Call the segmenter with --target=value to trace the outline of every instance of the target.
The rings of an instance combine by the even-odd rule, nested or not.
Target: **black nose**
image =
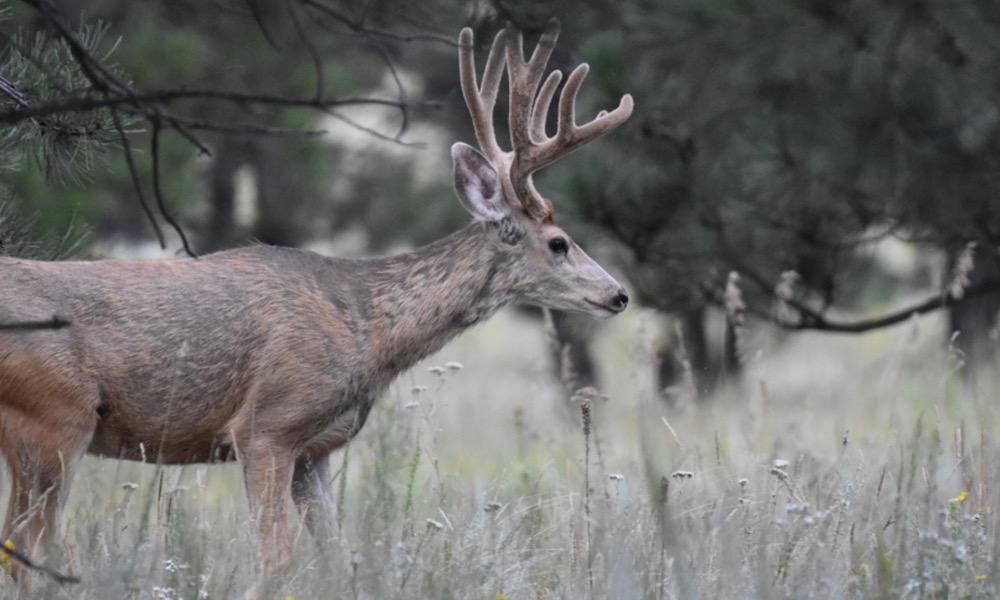
[[[623,288],[618,291],[618,300],[620,304],[621,310],[623,310],[627,307],[629,299],[628,292]]]

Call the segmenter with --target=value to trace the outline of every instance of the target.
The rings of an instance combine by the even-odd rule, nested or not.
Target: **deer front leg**
[[[257,523],[259,543],[265,570],[269,570],[286,564],[290,558],[291,544],[288,528],[287,506],[293,471],[293,458],[282,456],[267,452],[257,455],[253,453],[243,455],[244,471],[251,517]]]
[[[336,535],[336,521],[337,509],[327,485],[329,478],[329,454],[317,458],[301,457],[296,461],[292,483],[292,497],[308,530],[319,545],[322,551],[326,551]]]

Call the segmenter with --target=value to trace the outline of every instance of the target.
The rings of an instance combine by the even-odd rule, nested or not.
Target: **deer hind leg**
[[[68,493],[74,469],[86,446],[82,444],[64,451],[44,447],[34,448],[22,443],[17,450],[11,452],[7,443],[4,449],[11,475],[11,491],[2,532],[2,543],[11,545],[34,562],[41,563],[44,559],[52,534],[58,531],[59,515]],[[24,567],[5,554],[3,562],[13,577],[18,578]],[[59,432],[50,434],[58,440]]]
[[[22,539],[14,535],[13,529],[24,522],[31,500],[31,483],[21,466],[13,464],[16,458],[8,458],[8,465],[11,476],[11,489],[1,535],[0,542],[22,552],[26,551]],[[0,552],[0,563],[6,571],[16,578],[20,572],[20,566],[6,553]]]
[[[327,551],[336,534],[337,509],[327,485],[329,478],[329,454],[317,458],[301,457],[296,461],[292,482],[292,497],[308,530],[323,551]]]
[[[43,374],[43,378],[33,378],[30,385],[16,379],[0,390],[0,449],[6,459],[11,477],[11,490],[4,523],[0,535],[0,543],[10,544],[34,562],[42,563],[52,535],[58,532],[58,517],[68,493],[75,468],[88,446],[95,430],[97,415],[88,408],[94,404],[87,399],[96,396],[96,392],[89,396],[62,385],[60,378]],[[3,561],[11,567],[10,571],[16,578],[23,570],[23,566],[14,561]],[[0,552],[0,558],[9,556]],[[82,384],[75,382],[77,390]]]
[[[290,559],[291,542],[288,529],[288,498],[291,488],[294,457],[264,449],[258,452],[251,448],[245,449],[242,457],[251,517],[257,524],[260,548],[263,558],[265,570],[285,565]],[[255,444],[262,447],[266,444]]]

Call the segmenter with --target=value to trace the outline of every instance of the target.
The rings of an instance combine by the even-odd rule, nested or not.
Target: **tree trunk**
[[[670,336],[676,340],[660,357],[658,373],[660,388],[665,389],[683,381],[685,367],[683,361],[687,362],[696,391],[700,395],[709,392],[713,385],[714,375],[709,354],[709,348],[705,322],[706,312],[704,305],[677,312],[678,323],[678,336]]]
[[[989,293],[972,298],[950,308],[948,339],[950,343],[953,335],[958,333],[953,342],[954,348],[960,352],[966,364],[965,372],[967,379],[975,377],[975,371],[981,367],[994,365],[998,346],[998,316],[1000,316],[1000,293]],[[975,250],[971,270],[967,271],[968,286],[987,285],[1000,285],[1000,259],[992,247],[981,245]],[[962,249],[949,251],[949,272],[954,276]]]
[[[295,154],[295,145],[289,140],[277,140],[271,139],[268,146],[255,154],[252,164],[257,176],[258,206],[260,213],[253,232],[256,240],[266,244],[281,246],[296,246],[301,243],[304,231],[300,219],[304,206],[310,204],[312,198],[300,197],[302,186],[297,186],[295,181],[296,169],[288,167],[288,160],[279,159],[279,153]]]
[[[588,346],[593,328],[593,319],[577,313],[546,309],[545,314],[546,324],[551,336],[551,355],[557,371],[556,375],[569,393],[588,386],[598,387],[596,368]]]
[[[731,319],[727,317],[725,324],[725,332],[723,354],[723,362],[722,377],[726,380],[736,380],[742,373],[743,350],[742,337],[745,333],[743,330],[743,324],[735,322]]]
[[[215,151],[210,177],[210,211],[202,245],[208,252],[231,247],[250,240],[277,246],[294,246],[300,243],[300,229],[296,221],[301,209],[301,198],[296,197],[293,183],[288,179],[295,176],[294,172],[281,168],[275,153],[286,151],[283,145],[271,139],[269,145],[263,145],[245,137],[237,136],[225,136],[220,139]],[[237,193],[235,177],[239,170],[245,167],[252,169],[256,209],[259,213],[253,223],[236,223]]]
[[[213,152],[213,160],[209,177],[209,214],[201,245],[206,253],[231,247],[246,238],[244,232],[238,231],[235,216],[237,190],[234,179],[237,172],[241,167],[252,161],[256,150],[256,144],[244,138],[235,136],[221,136]]]

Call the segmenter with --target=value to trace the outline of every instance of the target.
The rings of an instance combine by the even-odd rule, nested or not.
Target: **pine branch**
[[[74,137],[86,138],[91,135],[115,132],[140,203],[153,228],[161,247],[165,248],[165,240],[152,207],[147,201],[128,139],[129,119],[147,123],[154,133],[152,143],[152,191],[158,215],[178,233],[187,254],[193,254],[178,222],[169,214],[160,184],[159,137],[163,129],[176,131],[203,154],[210,154],[209,149],[194,133],[208,131],[226,134],[255,135],[316,135],[315,130],[274,126],[265,122],[208,119],[186,115],[175,110],[177,104],[187,101],[204,101],[234,105],[248,112],[260,107],[310,110],[326,114],[382,139],[404,144],[400,138],[407,128],[410,109],[436,107],[437,103],[409,101],[393,63],[379,38],[393,38],[388,32],[368,28],[363,22],[353,22],[320,3],[306,1],[302,3],[307,11],[320,11],[327,17],[335,17],[354,34],[364,36],[391,73],[398,91],[398,99],[367,97],[324,97],[323,92],[323,68],[320,52],[309,37],[293,6],[289,5],[293,24],[313,61],[316,82],[315,95],[307,98],[215,89],[179,87],[147,91],[136,89],[103,63],[92,46],[94,37],[88,33],[79,34],[70,27],[66,18],[50,0],[21,0],[36,11],[51,27],[60,43],[65,45],[66,62],[74,68],[67,76],[76,84],[67,86],[42,61],[36,60],[24,49],[11,45],[46,77],[46,84],[58,95],[45,98],[32,98],[0,75],[0,91],[15,100],[10,107],[0,111],[0,124],[33,123],[44,131],[48,129]],[[379,106],[400,110],[403,125],[393,137],[366,129],[337,110],[355,106]],[[68,126],[61,122],[66,115],[87,115],[96,111],[105,111],[103,121],[91,126]]]
[[[245,107],[256,105],[286,108],[302,108],[318,110],[329,114],[332,109],[366,105],[403,109],[412,108],[437,108],[440,104],[433,102],[413,102],[371,97],[317,98],[296,98],[263,94],[254,94],[221,90],[176,88],[140,92],[132,90],[128,93],[112,93],[96,95],[92,92],[77,93],[0,112],[0,123],[11,124],[41,117],[79,112],[87,112],[102,108],[117,108],[151,116],[167,117],[159,103],[166,104],[182,100],[217,100]],[[269,128],[261,126],[262,133]]]

